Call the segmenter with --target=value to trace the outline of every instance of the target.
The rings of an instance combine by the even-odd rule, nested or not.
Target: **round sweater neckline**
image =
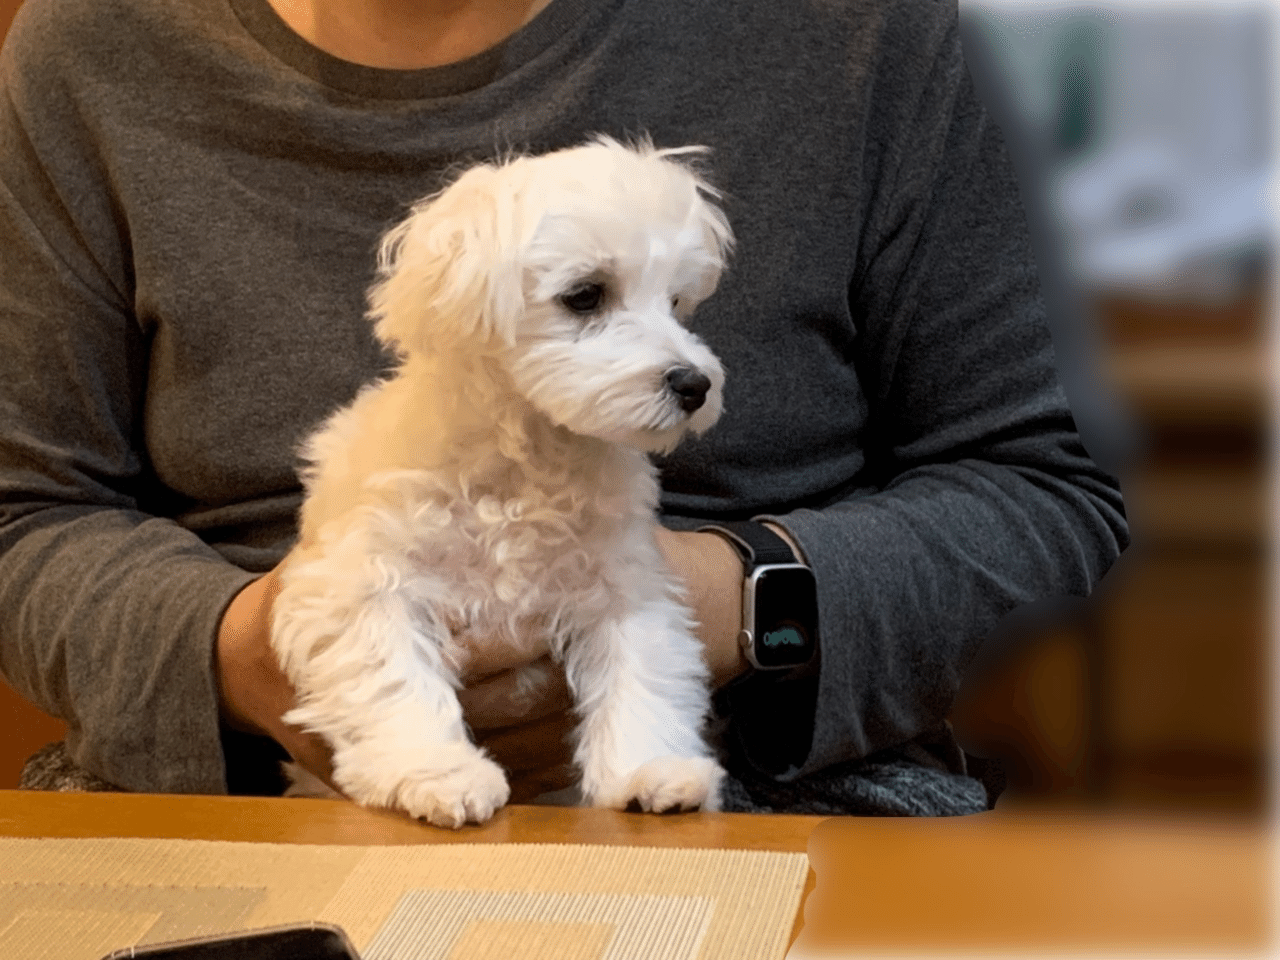
[[[466,59],[440,66],[415,69],[397,69],[368,66],[341,59],[317,47],[295,32],[266,0],[229,0],[230,6],[243,27],[266,50],[294,70],[327,87],[358,97],[391,100],[428,99],[455,96],[482,88],[523,66],[568,34],[607,14],[617,3],[594,0],[553,0],[533,19],[503,41]]]

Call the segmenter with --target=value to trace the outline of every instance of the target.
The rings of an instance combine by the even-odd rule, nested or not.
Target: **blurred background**
[[[980,92],[1004,130],[1021,177],[1064,380],[1087,445],[1096,459],[1122,477],[1135,543],[1091,602],[1048,606],[1010,623],[976,666],[952,717],[978,771],[1007,803],[1032,800],[1124,807],[1260,812],[1266,803],[1268,778],[1267,458],[1269,427],[1265,352],[1271,230],[1268,206],[1274,115],[1275,17],[1262,3],[1111,3],[963,0],[960,11],[967,58]],[[24,759],[63,729],[0,684],[0,788],[15,786]],[[0,0],[1,36],[21,0]]]
[[[979,90],[1004,130],[1020,174],[1066,386],[1089,452],[1122,479],[1134,543],[1091,603],[1051,609],[1011,626],[977,665],[954,719],[970,751],[1004,758],[1009,803],[1020,798],[1086,801],[1115,807],[1263,812],[1269,787],[1268,503],[1269,395],[1266,359],[1272,230],[1269,207],[1274,113],[1275,15],[1266,3],[1109,3],[961,0],[965,53]]]

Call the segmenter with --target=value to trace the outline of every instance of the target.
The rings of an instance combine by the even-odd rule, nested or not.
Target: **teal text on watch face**
[[[754,631],[756,639],[755,656],[762,667],[782,667],[805,663],[810,659],[817,644],[817,601],[815,580],[811,570],[800,567],[763,569],[755,582]]]
[[[762,637],[762,641],[766,647],[775,647],[785,645],[803,647],[807,642],[797,625],[780,625],[776,629],[765,632]]]

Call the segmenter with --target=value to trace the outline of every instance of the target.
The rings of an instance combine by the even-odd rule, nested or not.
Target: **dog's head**
[[[423,202],[384,242],[371,310],[379,338],[404,354],[461,350],[482,352],[497,359],[519,392],[546,416],[574,432],[657,452],[670,451],[687,431],[702,432],[720,416],[724,372],[714,354],[685,326],[695,307],[714,290],[732,242],[729,227],[708,186],[680,158],[697,149],[659,151],[645,143],[631,148],[601,137],[583,147],[471,168],[443,192]]]

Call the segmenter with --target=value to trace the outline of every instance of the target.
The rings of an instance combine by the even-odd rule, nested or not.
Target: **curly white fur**
[[[273,646],[299,697],[287,720],[323,735],[333,747],[336,785],[361,804],[394,807],[446,827],[487,820],[510,796],[503,771],[469,741],[455,692],[477,647],[491,643],[562,658],[580,719],[576,749],[585,801],[598,806],[717,809],[721,773],[701,735],[707,707],[707,673],[691,620],[653,539],[659,485],[647,453],[672,449],[686,432],[710,428],[720,414],[724,374],[718,359],[684,324],[717,283],[732,236],[708,186],[674,152],[598,139],[581,147],[472,168],[441,193],[421,203],[385,240],[370,307],[376,334],[401,356],[393,376],[366,388],[309,440],[299,550],[285,570],[274,617]]]

